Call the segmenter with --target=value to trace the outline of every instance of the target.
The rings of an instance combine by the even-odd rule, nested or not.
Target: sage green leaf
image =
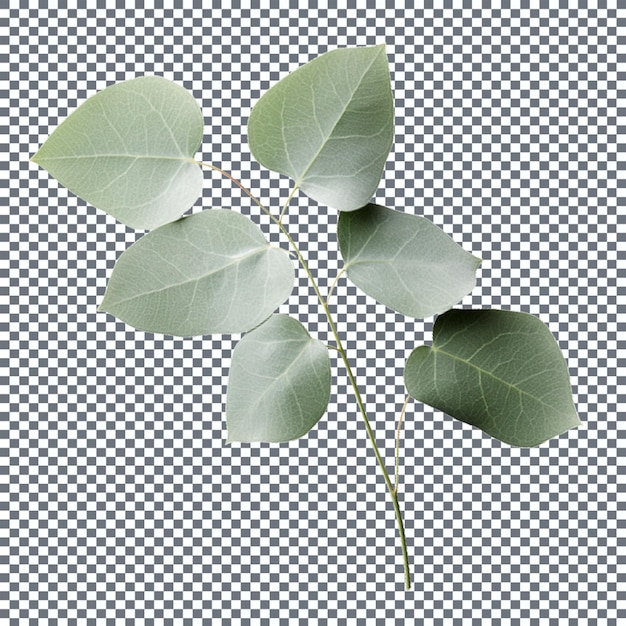
[[[160,77],[151,76],[137,78],[108,87],[87,100],[59,125],[32,159],[76,195],[133,228],[151,229],[176,219],[194,204],[202,189],[202,172],[193,158],[201,142],[203,134],[203,117],[193,96],[180,86]]]
[[[315,425],[326,410],[330,395],[330,362],[327,348],[319,341],[312,338],[299,321],[285,315],[274,315],[242,339],[234,349],[229,378],[226,409],[228,432],[228,442],[284,442],[302,437]]]
[[[538,318],[525,313],[495,310],[451,310],[438,318],[434,326],[432,347],[420,346],[413,351],[406,364],[405,381],[408,392],[414,398],[441,410],[462,421],[478,427],[492,436],[508,444],[525,447],[535,446],[580,424],[572,397],[567,366],[558,345],[550,331]]]
[[[212,209],[185,217],[160,227],[143,236],[120,256],[111,276],[100,309],[110,313],[137,329],[179,336],[190,336],[214,333],[236,333],[248,331],[263,321],[290,295],[294,280],[294,270],[292,262],[284,250],[270,246],[259,228],[245,216],[228,210]]]
[[[448,309],[472,290],[475,284],[475,271],[481,261],[464,250],[443,231],[425,218],[404,213],[373,204],[369,204],[357,211],[341,214],[338,221],[338,240],[347,275],[353,283],[373,298],[397,312],[417,318],[425,318]]]
[[[394,114],[389,71],[384,44],[375,47],[338,49],[324,54],[285,77],[262,96],[251,112],[248,128],[249,143],[252,154],[265,167],[291,177],[303,192],[320,203],[345,211],[355,210],[368,202],[378,186],[392,143]]]

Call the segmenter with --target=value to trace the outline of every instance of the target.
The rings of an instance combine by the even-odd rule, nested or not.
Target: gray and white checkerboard
[[[444,1],[442,9],[387,8],[315,2],[306,8],[272,1],[270,9],[200,8],[201,2],[176,2],[177,9],[133,8],[55,9],[24,2],[0,10],[2,50],[2,227],[4,406],[3,517],[0,622],[13,626],[28,624],[431,624],[618,625],[625,622],[624,525],[625,428],[619,418],[625,395],[618,388],[619,313],[624,314],[624,90],[626,5],[576,9],[563,2],[515,3],[523,8],[477,8],[479,3]],[[477,289],[462,304],[529,311],[547,321],[567,356],[583,426],[534,450],[513,449],[422,405],[411,406],[403,434],[402,500],[416,585],[405,593],[392,512],[343,370],[335,363],[334,395],[327,415],[307,438],[287,445],[225,445],[224,403],[229,362],[237,336],[178,339],[141,333],[95,311],[116,258],[138,235],[74,197],[28,160],[49,134],[83,100],[111,83],[145,74],[160,74],[191,89],[206,117],[202,158],[225,168],[275,208],[287,197],[289,182],[252,162],[246,143],[246,119],[256,99],[283,75],[330,48],[387,42],[397,110],[395,143],[377,198],[379,203],[427,216],[483,261]],[[429,340],[432,322],[403,319],[341,282],[334,306],[379,439],[391,463],[396,415],[404,399],[401,370],[414,345]],[[325,287],[338,265],[334,212],[300,196],[287,222]],[[208,173],[204,193],[194,209],[222,206],[250,215],[274,241],[284,243],[236,188]],[[303,275],[284,309],[302,320],[314,335],[326,340],[329,332]]]

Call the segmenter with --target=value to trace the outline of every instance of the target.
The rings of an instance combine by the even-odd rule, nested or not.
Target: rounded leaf
[[[169,223],[143,236],[120,256],[110,279],[100,309],[109,312],[130,325],[141,330],[179,336],[190,336],[214,333],[238,333],[250,330],[267,318],[291,294],[294,278],[294,268],[289,256],[283,249],[270,247],[259,227],[242,215],[228,210],[210,209]]]
[[[319,341],[312,338],[299,321],[284,315],[274,315],[256,329],[245,336],[234,349],[229,378],[226,409],[228,430],[228,442],[284,442],[302,437],[315,425],[326,410],[330,396],[330,362],[327,348]]]
[[[78,196],[133,228],[151,229],[176,219],[194,204],[202,191],[203,177],[199,166],[192,158],[199,148],[203,134],[203,116],[193,96],[180,86],[160,77],[149,75],[110,86],[87,100],[54,131],[32,160],[43,167],[62,184]]]
[[[417,318],[425,318],[445,311],[458,302],[475,287],[475,272],[481,261],[464,250],[441,229],[425,218],[404,213],[373,204],[369,204],[357,211],[341,214],[338,221],[338,243],[344,260],[346,273],[352,282],[366,293],[394,311]]]
[[[420,346],[413,351],[406,364],[405,381],[408,392],[414,398],[441,410],[462,421],[474,425],[496,438],[510,445],[528,447],[535,446],[580,424],[572,398],[567,366],[557,343],[548,328],[536,317],[525,313],[494,310],[451,310],[438,318],[434,326],[432,347]]]
[[[392,144],[394,115],[389,70],[384,45],[374,47],[337,49],[324,54],[290,74],[265,93],[252,110],[248,127],[250,149],[255,158],[267,168],[289,176],[304,193],[320,203],[345,211],[355,210],[368,202],[377,188]]]

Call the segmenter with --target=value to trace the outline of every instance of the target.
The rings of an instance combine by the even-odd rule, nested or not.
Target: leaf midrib
[[[63,156],[54,156],[48,157],[44,155],[41,160],[37,159],[37,155],[33,156],[32,161],[36,163],[41,163],[41,161],[76,160],[79,159],[117,158],[130,159],[165,160],[180,161],[192,163],[200,165],[191,157],[178,156],[144,155],[110,153],[112,154],[100,153],[98,154],[89,155]]]
[[[405,264],[418,264],[420,268],[425,267],[457,266],[462,262],[459,260],[451,260],[445,259],[443,262],[439,261],[424,261],[421,259],[411,259],[399,262],[395,259],[354,259],[345,264],[346,271],[351,267],[359,265],[365,265],[369,264],[374,265],[384,265],[395,266]]]
[[[369,72],[371,68],[378,58],[380,53],[378,52],[362,74],[355,88],[350,95],[350,97],[345,104],[333,125],[332,129],[323,140],[320,146],[302,173],[297,179],[294,184],[295,189],[299,188],[307,174],[314,164],[332,136],[339,123],[345,114],[354,97],[354,95],[359,89],[365,77]],[[383,45],[378,48],[384,52],[385,49]],[[285,143],[285,153],[288,154],[287,147]]]
[[[314,342],[314,338],[308,337],[302,339],[304,340],[303,345],[299,352],[294,357],[280,374],[272,380],[262,392],[254,401],[247,412],[254,416],[258,407],[269,392],[278,382],[286,376],[301,359],[303,355],[310,349]]]
[[[186,280],[170,285],[136,294],[128,298],[118,300],[113,303],[113,306],[122,304],[126,304],[136,299],[162,292],[170,289],[192,284],[197,283],[209,277],[239,264],[247,259],[271,249],[271,245],[266,245],[256,249],[251,252],[239,257],[232,261],[200,276]],[[102,306],[106,300],[106,296],[99,308],[103,311]]]
[[[432,345],[430,348],[434,353],[438,353],[460,362],[469,367],[474,369],[480,373],[488,376],[500,383],[516,391],[521,395],[525,395],[540,403],[542,405],[560,413],[561,409],[546,402],[542,398],[538,397],[527,391],[499,377],[488,370],[482,368],[467,360]]]

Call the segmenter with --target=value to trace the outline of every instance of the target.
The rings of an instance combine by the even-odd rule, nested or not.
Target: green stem
[[[337,274],[334,280],[329,289],[328,293],[326,297],[326,303],[329,304],[332,294],[338,282],[346,270],[346,268],[344,265]]]
[[[399,418],[396,432],[395,447],[395,481],[394,492],[397,494],[399,487],[399,459],[400,441],[401,429],[404,416],[410,399],[410,395],[407,395],[400,414]]]
[[[357,383],[335,324],[330,312],[327,300],[323,296],[313,275],[297,244],[282,222],[282,217],[295,191],[294,187],[278,219],[272,215],[268,209],[241,183],[225,171],[209,163],[199,163],[225,176],[239,187],[274,221],[285,236],[295,252],[320,302],[326,316],[336,343],[335,349],[340,353],[356,398],[357,403],[363,419],[368,436],[383,476],[393,504],[402,549],[405,581],[405,589],[410,589],[411,584],[409,560],[403,521],[397,495],[397,490],[392,483],[383,459],[378,447]],[[343,269],[339,274],[343,274]]]
[[[206,162],[194,161],[199,165],[210,169],[219,173],[228,179],[236,185],[253,200],[255,204],[259,207],[276,222],[278,222],[271,214],[269,210],[240,182],[230,174],[224,170],[210,163]]]
[[[284,205],[280,214],[278,224],[282,224],[282,220],[291,201],[294,195],[298,188],[298,185],[294,185]]]
[[[369,421],[365,407],[352,369],[327,303],[321,293],[316,281],[309,268],[297,245],[282,223],[278,223],[279,227],[294,249],[302,266],[305,271],[326,315],[331,331],[335,339],[337,349],[341,356],[354,392],[365,426],[366,430],[389,492],[393,503],[401,544],[403,557],[405,578],[405,589],[410,589],[411,581],[407,548],[403,521],[396,490],[393,485],[381,454],[377,445],[374,433]]]

